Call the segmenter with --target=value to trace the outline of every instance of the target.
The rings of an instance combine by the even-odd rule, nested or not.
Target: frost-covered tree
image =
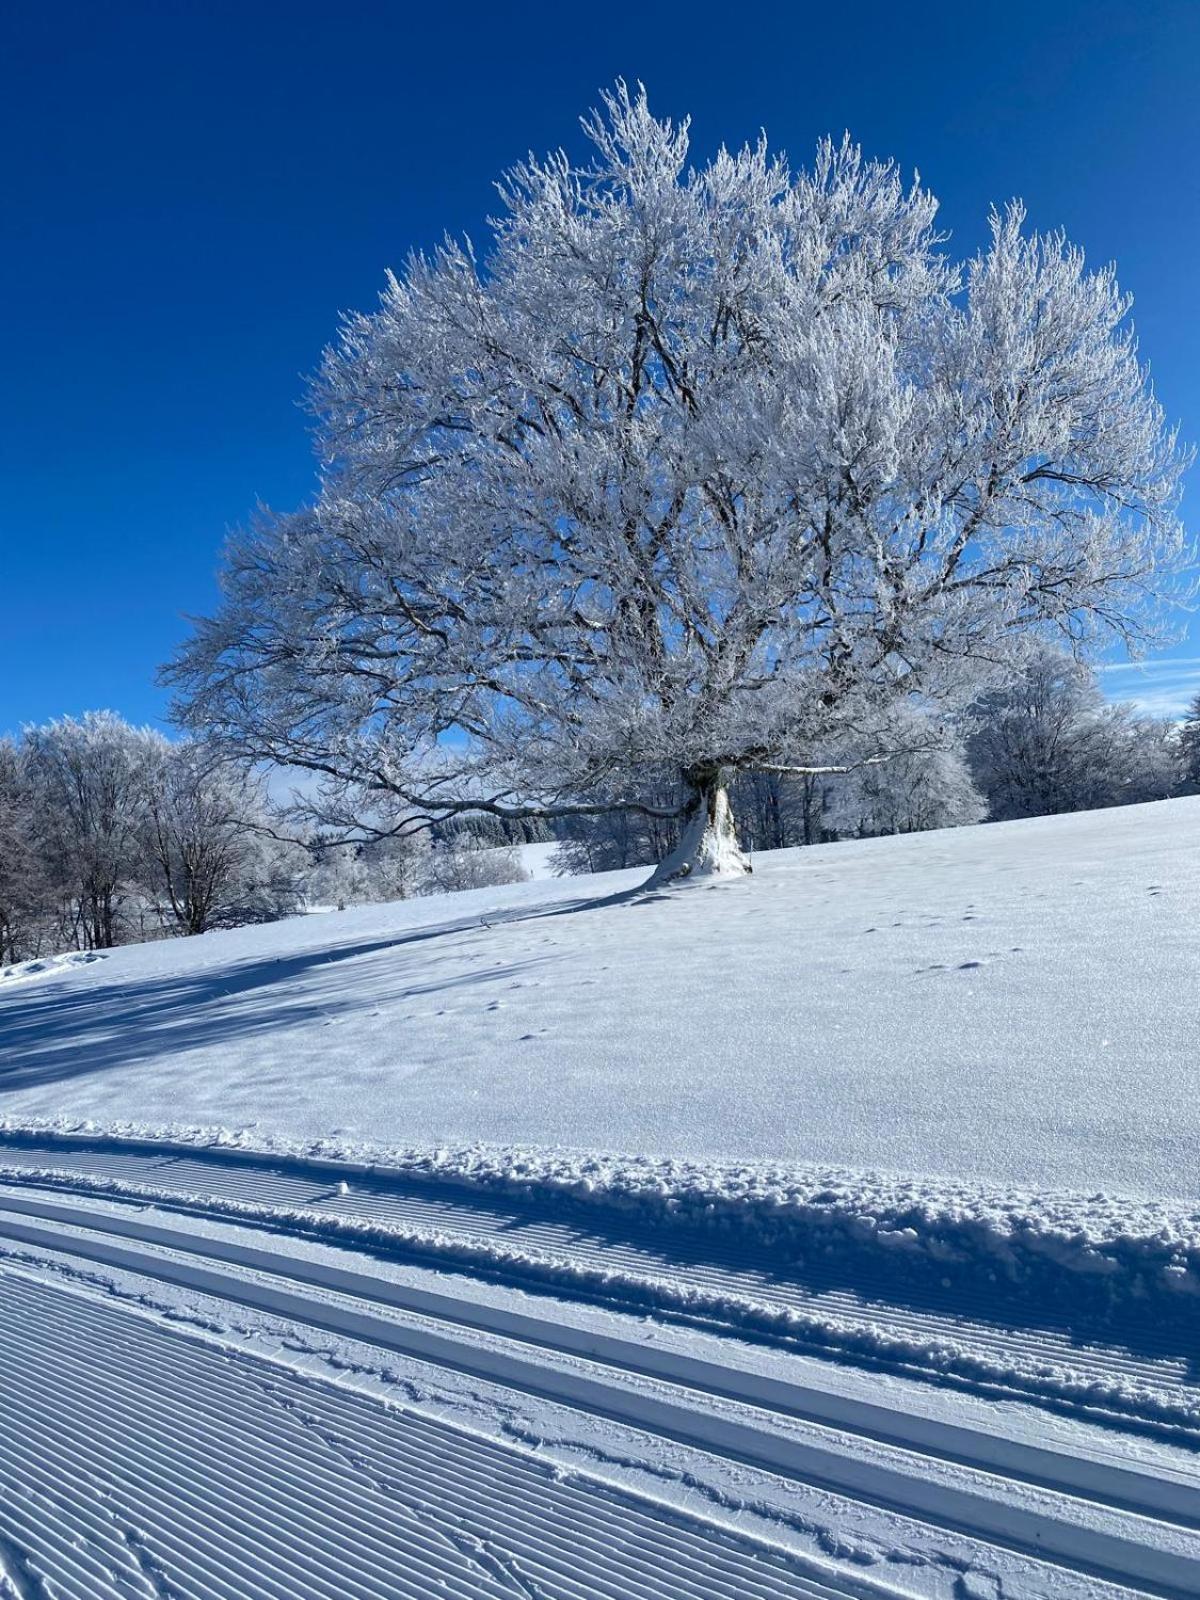
[[[1179,747],[1183,782],[1193,789],[1200,790],[1200,693],[1196,693],[1190,704],[1179,731]]]
[[[309,904],[338,907],[402,900],[425,891],[430,852],[428,835],[420,832],[344,844],[318,839],[313,841],[313,863],[306,877],[305,896]]]
[[[409,898],[422,892],[427,881],[431,850],[428,834],[423,832],[369,841],[362,846],[362,853],[367,861],[373,898],[379,901],[394,901]]]
[[[182,934],[199,934],[213,927],[262,920],[294,910],[298,899],[287,872],[280,872],[282,848],[266,834],[268,819],[260,784],[247,772],[221,759],[208,746],[191,740],[173,744],[163,738],[146,765],[144,801],[145,820],[140,861],[142,882]]]
[[[1178,783],[1178,769],[1166,723],[1138,715],[1132,706],[1107,704],[1092,670],[1063,652],[1043,647],[1030,657],[1016,681],[985,696],[972,713],[968,750],[974,776],[995,820],[1075,811],[1167,797]]]
[[[1129,776],[1114,803],[1134,803],[1164,799],[1179,793],[1187,781],[1182,765],[1178,729],[1170,720],[1141,714],[1135,706],[1125,705],[1114,708],[1116,716],[1125,723]]]
[[[24,766],[22,751],[12,739],[0,739],[0,966],[39,954],[41,942],[48,929],[47,903],[50,897],[32,792]]]
[[[431,849],[423,873],[420,892],[430,894],[457,892],[471,889],[501,886],[528,881],[530,875],[523,865],[516,849],[511,847],[478,848],[460,840],[439,844]]]
[[[477,809],[508,819],[624,809],[659,815],[652,793],[665,766],[675,773],[680,840],[663,873],[741,870],[728,789],[739,772],[804,772],[806,752],[852,742],[872,760],[890,754],[884,731],[898,706],[960,703],[1013,660],[1027,631],[1056,632],[1082,647],[1099,636],[1138,642],[1184,546],[1175,512],[1183,457],[1146,382],[1113,270],[1092,271],[1061,235],[1028,234],[1018,204],[992,216],[987,247],[961,266],[945,254],[930,193],[848,143],[820,145],[812,170],[793,171],[763,143],[688,166],[688,127],[661,120],[621,84],[586,125],[591,158],[530,159],[507,175],[486,255],[452,241],[389,277],[377,312],[348,319],[312,391],[323,461],[320,496],[308,510],[264,519],[228,547],[221,604],[170,669],[185,718],[242,754],[324,774],[328,812],[356,808],[372,827],[419,827]]]
[[[66,945],[100,949],[129,940],[281,916],[297,909],[301,859],[270,835],[259,784],[206,746],[194,741],[173,742],[153,729],[133,727],[112,712],[95,712],[24,729],[19,742],[0,743],[0,953],[12,958]]]
[[[363,846],[358,843],[332,845],[316,851],[314,861],[305,876],[305,901],[309,909],[332,908],[343,911],[347,906],[377,902],[387,897],[377,893],[368,865],[362,858]]]
[[[913,753],[903,753],[884,763],[863,766],[845,776],[835,787],[830,811],[833,827],[856,836],[874,836],[970,825],[984,820],[989,807],[973,781],[960,741],[943,734],[939,739],[927,738],[925,750],[913,741]]]
[[[146,816],[147,777],[164,741],[150,729],[133,728],[112,712],[101,711],[22,730],[23,763],[37,817],[42,858],[48,875],[69,910],[70,935],[83,949],[106,948],[119,942],[121,912],[138,882]]]

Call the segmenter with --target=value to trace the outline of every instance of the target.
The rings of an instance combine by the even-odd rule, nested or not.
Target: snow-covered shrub
[[[508,847],[474,848],[462,843],[451,843],[436,845],[429,853],[419,892],[426,894],[434,894],[507,885],[528,881],[530,875],[521,862],[516,850]]]

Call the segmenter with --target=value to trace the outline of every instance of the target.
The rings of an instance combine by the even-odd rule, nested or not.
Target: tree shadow
[[[388,999],[375,982],[366,994],[286,992],[317,969],[390,950],[399,952],[456,935],[635,902],[643,896],[642,884],[600,898],[567,894],[548,905],[500,907],[494,912],[476,911],[392,935],[342,944],[332,943],[296,954],[235,960],[188,974],[123,978],[102,971],[98,981],[78,987],[67,973],[53,975],[15,993],[0,992],[0,1095],[93,1075],[112,1068],[202,1047],[264,1038],[277,1030],[324,1023]],[[397,993],[428,994],[487,982],[526,971],[529,961],[446,978],[413,973],[413,963],[398,962],[388,975]]]
[[[533,963],[516,963],[442,977],[430,976],[427,965],[399,960],[382,975],[377,968],[367,989],[297,986],[321,969],[391,950],[398,951],[477,926],[477,918],[344,945],[325,946],[298,954],[232,962],[190,974],[108,980],[84,987],[53,980],[0,1000],[0,1095],[92,1075],[114,1068],[198,1048],[250,1042],[307,1023],[319,1025],[407,993],[431,994],[492,982],[518,974]]]

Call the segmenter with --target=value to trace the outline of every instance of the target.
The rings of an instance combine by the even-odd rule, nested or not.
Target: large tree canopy
[[[906,706],[962,697],[1015,656],[1023,631],[1057,632],[1081,647],[1107,634],[1138,643],[1184,546],[1175,512],[1182,455],[1142,372],[1113,271],[1091,272],[1062,236],[1028,236],[1019,205],[992,216],[988,248],[961,267],[945,254],[931,195],[847,143],[821,145],[812,171],[793,172],[762,144],[689,168],[687,127],[659,120],[621,84],[585,126],[594,154],[582,167],[560,154],[509,173],[486,258],[453,241],[388,278],[378,312],[348,319],[312,390],[325,469],[317,502],[297,514],[265,518],[228,548],[223,602],[171,668],[185,717],[245,753],[325,775],[325,813],[442,817],[475,807],[512,815],[643,804],[673,770],[688,827],[671,871],[737,865],[723,778],[735,771],[800,769],[852,738],[861,758],[884,754]]]

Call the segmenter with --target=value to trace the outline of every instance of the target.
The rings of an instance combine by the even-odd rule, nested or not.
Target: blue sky
[[[262,500],[284,508],[305,499],[313,481],[305,420],[296,403],[341,310],[372,305],[386,267],[449,230],[481,236],[497,173],[528,150],[579,144],[577,117],[618,74],[646,81],[656,110],[691,114],[697,153],[766,133],[800,162],[822,134],[848,129],[874,155],[893,155],[937,192],[957,249],[974,248],[990,202],[1023,195],[1035,227],[1063,225],[1094,261],[1117,260],[1161,399],[1189,439],[1200,440],[1200,321],[1193,310],[1200,241],[1200,3],[1150,0],[984,4],[642,4],[419,7],[379,0],[200,0],[70,4],[6,5],[0,24],[0,116],[6,245],[0,256],[4,338],[0,412],[0,588],[5,600],[0,729],[107,705],[136,720],[162,720],[166,706],[153,674],[187,629],[183,617],[209,607],[222,537]],[[1200,680],[1200,624],[1150,668],[1105,673],[1107,688],[1171,712]]]

